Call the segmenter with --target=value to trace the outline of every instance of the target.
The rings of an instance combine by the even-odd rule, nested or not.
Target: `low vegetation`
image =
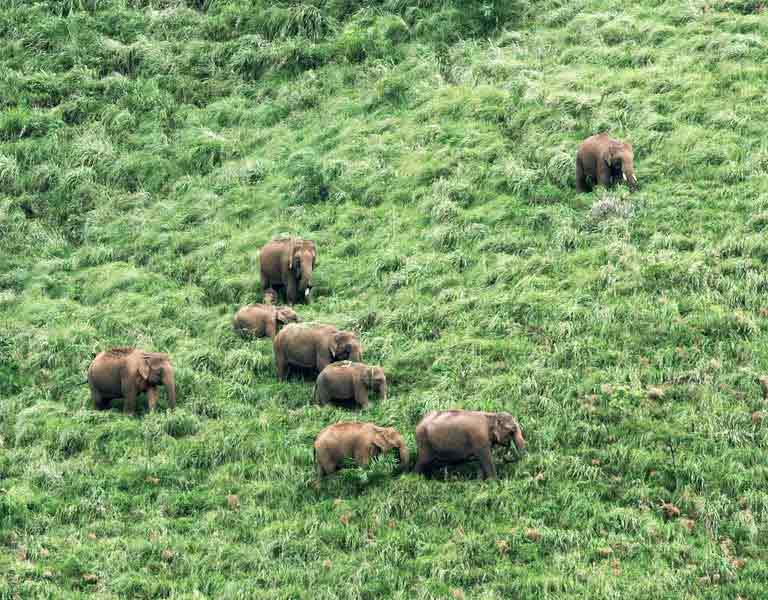
[[[322,599],[421,598],[761,598],[765,594],[768,524],[766,407],[757,378],[768,371],[768,151],[764,116],[768,25],[760,2],[725,0],[656,1],[566,0],[312,0],[0,0],[0,598],[128,597]],[[359,414],[311,403],[311,382],[276,382],[270,342],[233,336],[230,323],[237,306],[260,300],[257,248],[281,233],[316,240],[315,304],[297,308],[303,318],[358,331],[369,363],[385,366],[390,398]],[[319,486],[313,481],[312,440],[329,423],[356,418],[398,428],[414,453],[413,428],[426,411],[452,407],[509,411],[520,420],[530,452],[521,462],[497,459],[499,482],[477,482],[471,465],[428,480],[411,473],[399,476],[392,458],[341,472]],[[171,354],[176,370],[179,408],[133,418],[91,410],[84,372],[97,351],[126,344]],[[640,189],[575,193],[574,156],[582,139],[604,130],[633,144]]]

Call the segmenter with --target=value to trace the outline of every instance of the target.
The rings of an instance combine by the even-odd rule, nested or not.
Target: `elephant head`
[[[289,307],[282,306],[277,308],[275,314],[277,322],[284,325],[291,323],[297,323],[302,321],[295,311]]]
[[[399,452],[400,469],[406,472],[409,462],[409,452],[403,438],[394,428],[388,427],[387,428],[374,426],[373,445],[383,454],[396,447]]]
[[[603,159],[610,170],[612,183],[618,182],[620,177],[626,182],[631,192],[635,191],[638,185],[636,176],[634,170],[634,156],[632,146],[626,143],[620,142],[614,140],[609,145]]]
[[[492,443],[508,447],[513,440],[518,451],[521,455],[526,452],[524,439],[518,422],[511,414],[504,412],[499,413],[486,413],[489,427],[489,432]]]
[[[273,288],[269,288],[264,291],[264,295],[263,304],[273,305],[277,303],[278,298],[277,293]]]
[[[145,352],[139,366],[139,375],[145,382],[145,387],[155,387],[160,384],[164,385],[166,389],[168,398],[168,403],[171,408],[175,408],[176,402],[176,394],[173,368],[167,355],[162,353],[155,353]]]
[[[379,367],[368,367],[361,375],[361,381],[368,389],[372,389],[378,393],[382,401],[387,400],[387,380],[383,368]]]
[[[316,264],[316,257],[317,253],[315,243],[311,241],[299,240],[294,240],[289,249],[290,257],[290,269],[294,276],[298,282],[298,291],[305,296],[309,296],[312,274]]]
[[[334,334],[329,350],[330,354],[334,361],[350,360],[356,362],[362,362],[362,348],[360,343],[354,333],[346,331],[339,331]]]

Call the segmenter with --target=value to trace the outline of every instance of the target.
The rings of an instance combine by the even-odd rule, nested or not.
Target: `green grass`
[[[768,584],[767,410],[756,378],[768,371],[768,155],[765,101],[768,22],[758,1],[685,2],[403,0],[283,2],[268,0],[0,0],[0,598],[124,597],[324,599],[419,598],[763,598]],[[312,404],[310,383],[276,381],[269,342],[238,339],[230,330],[236,307],[260,299],[257,248],[284,232],[317,241],[316,303],[298,309],[302,317],[358,331],[368,361],[386,367],[391,399],[360,414]],[[451,471],[448,481],[394,475],[392,461],[345,471],[315,488],[310,445],[320,428],[353,417],[399,428],[415,452],[413,429],[425,411],[451,407],[511,411],[524,429],[530,452],[522,462],[499,462],[499,482],[475,482],[473,468]],[[85,371],[95,352],[119,344],[170,353],[176,367],[179,408],[133,419],[90,410]],[[579,141],[603,129],[633,144],[641,190],[575,194],[574,159]]]

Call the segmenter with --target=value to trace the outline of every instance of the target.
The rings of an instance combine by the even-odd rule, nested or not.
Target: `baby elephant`
[[[314,443],[314,451],[316,471],[318,478],[331,474],[341,468],[345,458],[352,458],[359,466],[368,466],[370,458],[397,448],[399,452],[400,469],[406,471],[409,460],[409,455],[407,447],[401,435],[393,428],[380,427],[372,423],[352,422],[340,422],[327,427],[319,433]]]
[[[265,337],[274,338],[277,333],[283,325],[302,321],[294,310],[288,307],[280,306],[275,306],[271,304],[252,304],[239,309],[235,315],[233,322],[233,330],[243,336],[256,337]]]
[[[323,369],[316,381],[313,398],[321,404],[325,404],[331,401],[354,400],[356,404],[366,409],[369,405],[368,394],[371,389],[378,394],[383,402],[387,399],[387,383],[383,368],[376,366],[369,366],[363,363],[347,361],[332,363]]]
[[[509,446],[513,440],[519,453],[525,453],[525,444],[519,424],[511,414],[504,412],[499,413],[459,410],[431,411],[421,420],[416,429],[415,434],[418,450],[418,456],[415,468],[416,472],[428,475],[434,467],[460,463],[474,457],[479,459],[484,479],[496,479],[496,471],[492,461],[491,448],[496,445]]]

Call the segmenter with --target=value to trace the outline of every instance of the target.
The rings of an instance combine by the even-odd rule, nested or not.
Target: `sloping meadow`
[[[765,406],[757,378],[767,372],[768,155],[765,107],[768,24],[760,2],[662,2],[470,0],[273,2],[265,0],[0,0],[0,597],[289,598],[759,598],[764,592],[768,509]],[[391,397],[360,414],[313,404],[311,382],[276,382],[270,341],[243,341],[230,331],[236,307],[261,299],[257,249],[271,237],[287,233],[314,239],[319,248],[314,304],[296,308],[302,317],[358,331],[367,362],[385,366]],[[348,469],[318,486],[313,481],[312,440],[330,422],[359,419],[399,428],[414,451],[413,428],[427,411],[452,407],[510,411],[520,420],[530,451],[522,461],[498,461],[500,481],[479,483],[471,466],[427,480],[410,473],[399,477],[389,457],[366,469]],[[176,369],[179,407],[134,419],[91,409],[84,371],[97,351],[124,344],[170,353]],[[640,188],[575,194],[574,158],[580,140],[603,129],[633,144]]]

